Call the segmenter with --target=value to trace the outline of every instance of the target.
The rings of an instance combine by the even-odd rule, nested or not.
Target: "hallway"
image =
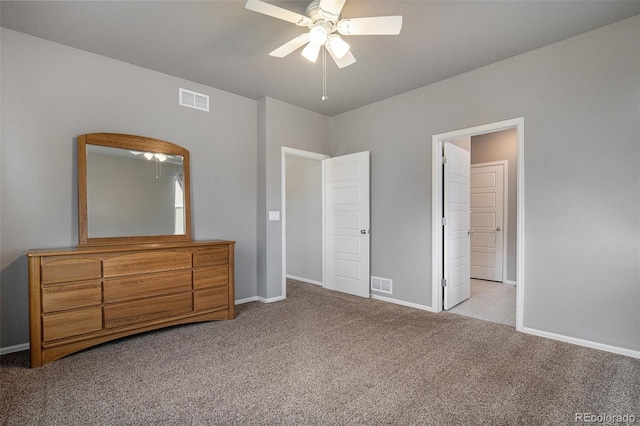
[[[499,323],[515,327],[516,321],[516,286],[496,282],[473,279],[471,279],[471,297],[448,311],[452,313]]]

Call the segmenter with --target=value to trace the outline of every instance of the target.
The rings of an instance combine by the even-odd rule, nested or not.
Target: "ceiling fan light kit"
[[[301,55],[310,61],[315,63],[316,61],[322,45],[312,44],[314,43],[308,43],[306,47],[304,48]]]
[[[309,43],[317,46],[321,46],[325,44],[328,38],[330,31],[330,27],[325,23],[319,23],[314,26],[310,29],[309,36]],[[326,28],[329,27],[329,30]]]
[[[341,59],[350,49],[350,45],[337,35],[333,34],[328,38],[328,42],[336,58]]]
[[[356,62],[355,58],[350,51],[350,46],[339,36],[364,35],[396,35],[400,33],[402,26],[402,16],[387,16],[344,19],[340,20],[340,15],[346,0],[313,0],[306,9],[306,16],[270,4],[259,0],[248,0],[245,5],[247,9],[293,23],[299,26],[305,26],[309,28],[309,32],[300,35],[271,52],[271,56],[282,58],[306,44],[301,54],[312,63],[316,61],[322,46],[330,55],[339,68],[343,68]]]

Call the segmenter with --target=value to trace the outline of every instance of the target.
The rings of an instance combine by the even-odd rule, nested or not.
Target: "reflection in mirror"
[[[183,155],[159,153],[86,144],[87,221],[88,235],[92,238],[105,238],[135,236],[181,235],[185,234],[185,208]]]

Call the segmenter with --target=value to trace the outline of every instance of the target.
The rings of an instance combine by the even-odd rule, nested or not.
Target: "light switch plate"
[[[280,219],[280,211],[269,211],[268,218],[269,221],[279,221]]]

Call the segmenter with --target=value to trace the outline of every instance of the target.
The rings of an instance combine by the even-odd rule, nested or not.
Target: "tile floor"
[[[450,309],[449,312],[461,315],[514,326],[516,321],[516,287],[512,285],[483,280],[471,279],[471,298]]]

